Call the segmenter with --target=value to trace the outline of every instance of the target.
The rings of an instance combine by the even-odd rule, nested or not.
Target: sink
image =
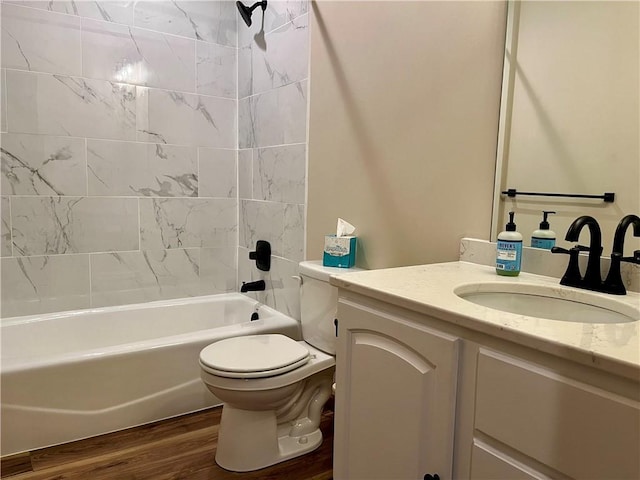
[[[550,286],[520,283],[488,282],[461,285],[453,291],[459,297],[469,302],[496,310],[539,318],[569,322],[590,323],[594,324],[635,322],[640,319],[640,311],[627,303],[607,296],[588,292],[583,292],[558,286]]]

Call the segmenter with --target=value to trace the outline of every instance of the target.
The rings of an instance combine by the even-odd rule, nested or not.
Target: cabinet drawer
[[[487,350],[481,349],[478,360],[475,428],[491,437],[556,470],[574,478],[625,479],[640,479],[640,463],[637,458],[640,447],[640,406],[638,402],[559,375],[552,371],[526,361]]]

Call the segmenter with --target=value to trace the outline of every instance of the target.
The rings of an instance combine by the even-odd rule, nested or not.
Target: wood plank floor
[[[200,480],[256,479],[267,480],[332,480],[333,420],[333,407],[330,403],[324,410],[321,424],[324,440],[322,445],[312,453],[254,472],[236,473],[223,470],[214,461],[221,407],[211,409],[122,431],[8,457],[2,458],[0,468],[1,479],[20,480],[138,480],[146,479],[161,480],[175,480],[179,479]]]

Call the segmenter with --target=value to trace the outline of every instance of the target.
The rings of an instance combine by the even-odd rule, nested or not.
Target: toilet
[[[320,262],[300,262],[300,294],[302,341],[296,341],[281,334],[265,334],[230,338],[208,345],[200,353],[201,378],[209,390],[223,402],[223,407],[218,436],[216,463],[227,470],[241,472],[257,470],[311,452],[322,444],[322,434],[319,427],[323,407],[331,395],[335,368],[337,289],[329,284],[329,275],[350,272],[358,269],[323,267]]]

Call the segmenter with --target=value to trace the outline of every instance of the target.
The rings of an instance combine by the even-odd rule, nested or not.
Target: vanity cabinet
[[[339,321],[336,377],[337,381],[334,444],[334,479],[423,479],[428,474],[442,478],[451,478],[453,452],[453,431],[455,412],[455,396],[457,376],[458,338],[426,327],[398,316],[341,300],[338,312]]]
[[[457,325],[453,316],[440,319],[388,304],[366,296],[341,292],[338,311],[339,329],[337,354],[334,453],[334,476],[335,480],[380,479],[424,479],[426,474],[437,475],[442,479],[548,479],[587,478],[603,480],[640,479],[640,380],[621,377]]]

